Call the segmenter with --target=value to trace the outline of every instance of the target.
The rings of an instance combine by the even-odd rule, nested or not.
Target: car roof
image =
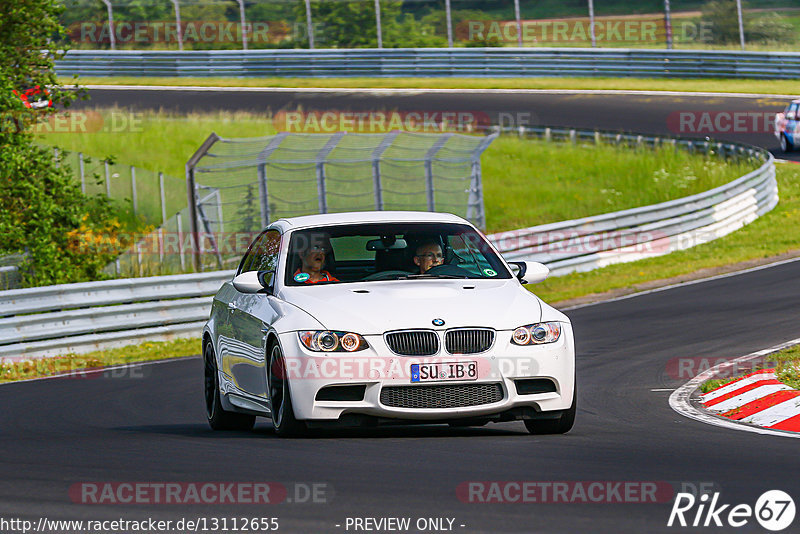
[[[344,224],[410,222],[469,223],[460,217],[447,213],[426,212],[420,211],[364,211],[362,212],[353,212],[311,215],[288,218],[277,220],[273,224],[281,227],[285,230],[291,230],[303,228]]]

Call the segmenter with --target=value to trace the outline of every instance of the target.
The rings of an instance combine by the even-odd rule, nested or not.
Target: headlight
[[[303,345],[310,350],[320,352],[354,352],[366,349],[369,345],[361,335],[350,332],[332,331],[298,331],[299,338]]]
[[[512,343],[518,345],[530,345],[552,343],[559,339],[561,331],[561,325],[557,322],[543,322],[519,327],[515,329],[512,335]]]

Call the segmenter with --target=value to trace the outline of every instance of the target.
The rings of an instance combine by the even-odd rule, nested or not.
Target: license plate
[[[447,362],[411,364],[411,383],[426,382],[433,382],[459,380],[477,380],[477,362],[473,361],[463,361],[459,362]]]

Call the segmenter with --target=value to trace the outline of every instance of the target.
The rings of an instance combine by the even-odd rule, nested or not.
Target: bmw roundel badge
[[[442,319],[440,318],[436,318],[432,320],[432,324],[435,326],[443,326],[445,323],[446,322]]]

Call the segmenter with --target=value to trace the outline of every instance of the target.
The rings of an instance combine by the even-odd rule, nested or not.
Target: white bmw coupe
[[[447,423],[454,426],[478,426],[488,423],[522,420],[530,433],[565,433],[572,428],[576,411],[575,354],[570,320],[525,289],[522,284],[541,282],[548,274],[547,266],[532,262],[507,263],[475,226],[454,215],[422,212],[360,212],[298,217],[275,221],[255,239],[245,254],[232,281],[225,283],[216,295],[203,335],[206,410],[212,429],[251,429],[257,416],[270,417],[277,436],[295,436],[317,427],[375,425],[397,423]]]

